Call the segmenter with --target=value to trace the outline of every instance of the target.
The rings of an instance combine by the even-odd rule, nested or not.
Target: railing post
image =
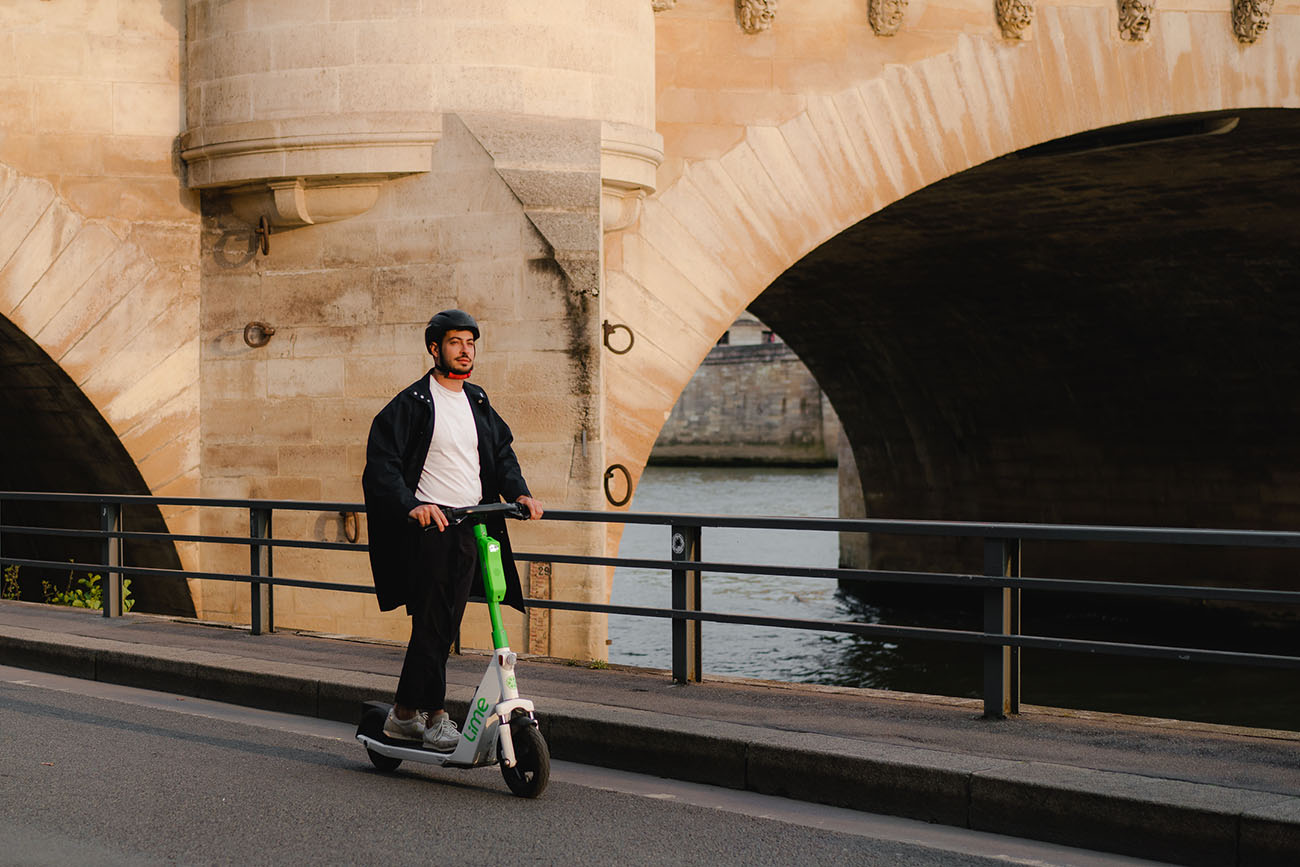
[[[546,656],[550,656],[552,616],[550,608],[529,608],[525,621],[525,647],[530,653]],[[529,590],[528,594],[531,598],[548,600],[552,598],[552,588],[553,564],[549,562],[529,562],[528,567]]]
[[[702,678],[702,623],[698,620],[672,619],[672,666],[673,680],[677,683],[700,682]],[[701,573],[695,569],[673,569],[672,574],[672,609],[699,611],[701,600]],[[675,561],[699,561],[702,529],[697,526],[674,526],[671,531],[671,558]]]
[[[1003,719],[1009,713],[1018,713],[1020,701],[1020,648],[1004,644],[984,646],[984,717],[990,719]],[[984,590],[984,633],[994,635],[1020,635],[1020,589],[1005,587],[989,587]],[[986,539],[984,546],[984,575],[997,577],[1020,576],[1021,542],[1017,539]]]
[[[273,599],[273,585],[256,581],[250,583],[251,590],[250,619],[250,634],[255,635],[274,632]],[[253,541],[250,545],[250,575],[254,577],[273,577],[272,547]],[[250,507],[250,537],[255,540],[272,538],[272,511],[268,508]]]
[[[103,577],[101,587],[101,600],[103,617],[120,617],[123,612],[123,595],[122,572],[109,568]],[[116,503],[100,503],[100,529],[105,534],[121,532],[121,505]],[[111,567],[122,565],[122,538],[104,534],[101,545],[102,564]]]

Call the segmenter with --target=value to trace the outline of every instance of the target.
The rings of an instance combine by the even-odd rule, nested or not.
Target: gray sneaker
[[[394,709],[390,709],[388,716],[383,727],[383,735],[389,738],[399,740],[421,741],[424,737],[427,730],[428,714],[422,711],[417,711],[411,719],[401,720],[396,717]]]
[[[443,711],[429,716],[426,728],[423,735],[423,742],[425,748],[440,752],[446,752],[454,750],[458,743],[460,735],[456,726],[447,713]]]

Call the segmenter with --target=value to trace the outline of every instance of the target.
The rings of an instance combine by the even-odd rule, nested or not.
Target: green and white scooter
[[[550,753],[539,729],[532,702],[519,696],[515,674],[516,654],[510,650],[499,610],[506,590],[499,543],[488,536],[482,521],[493,514],[526,519],[527,509],[516,503],[498,503],[443,510],[452,526],[471,519],[478,547],[481,573],[492,627],[494,649],[491,661],[470,704],[457,747],[451,752],[435,752],[414,742],[391,739],[383,736],[383,727],[391,705],[380,702],[366,702],[356,735],[376,768],[393,772],[403,760],[460,768],[471,768],[499,764],[505,781],[514,794],[524,797],[539,797],[549,781]]]

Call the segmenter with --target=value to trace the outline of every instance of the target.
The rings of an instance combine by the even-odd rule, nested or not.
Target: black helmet
[[[452,330],[466,330],[471,332],[475,340],[479,339],[480,333],[477,323],[471,315],[459,309],[448,309],[435,314],[430,320],[425,330],[425,348],[432,353],[429,347],[435,343],[440,344],[446,333]]]

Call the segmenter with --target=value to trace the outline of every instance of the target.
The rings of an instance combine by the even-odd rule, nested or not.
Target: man
[[[472,585],[478,580],[477,548],[471,531],[466,526],[450,527],[441,507],[458,507],[508,500],[525,504],[532,520],[543,516],[542,504],[531,497],[513,450],[511,430],[491,406],[483,389],[466,382],[473,369],[480,328],[467,312],[452,309],[433,315],[424,333],[425,345],[435,364],[428,374],[399,393],[375,416],[370,429],[362,481],[369,525],[369,556],[380,609],[389,611],[403,604],[412,618],[412,630],[392,710],[384,726],[386,737],[422,741],[427,748],[450,752],[458,742],[459,732],[444,708],[448,654],[457,634]],[[506,602],[522,610],[522,596],[503,519],[488,522],[489,533],[501,543],[507,586]]]

